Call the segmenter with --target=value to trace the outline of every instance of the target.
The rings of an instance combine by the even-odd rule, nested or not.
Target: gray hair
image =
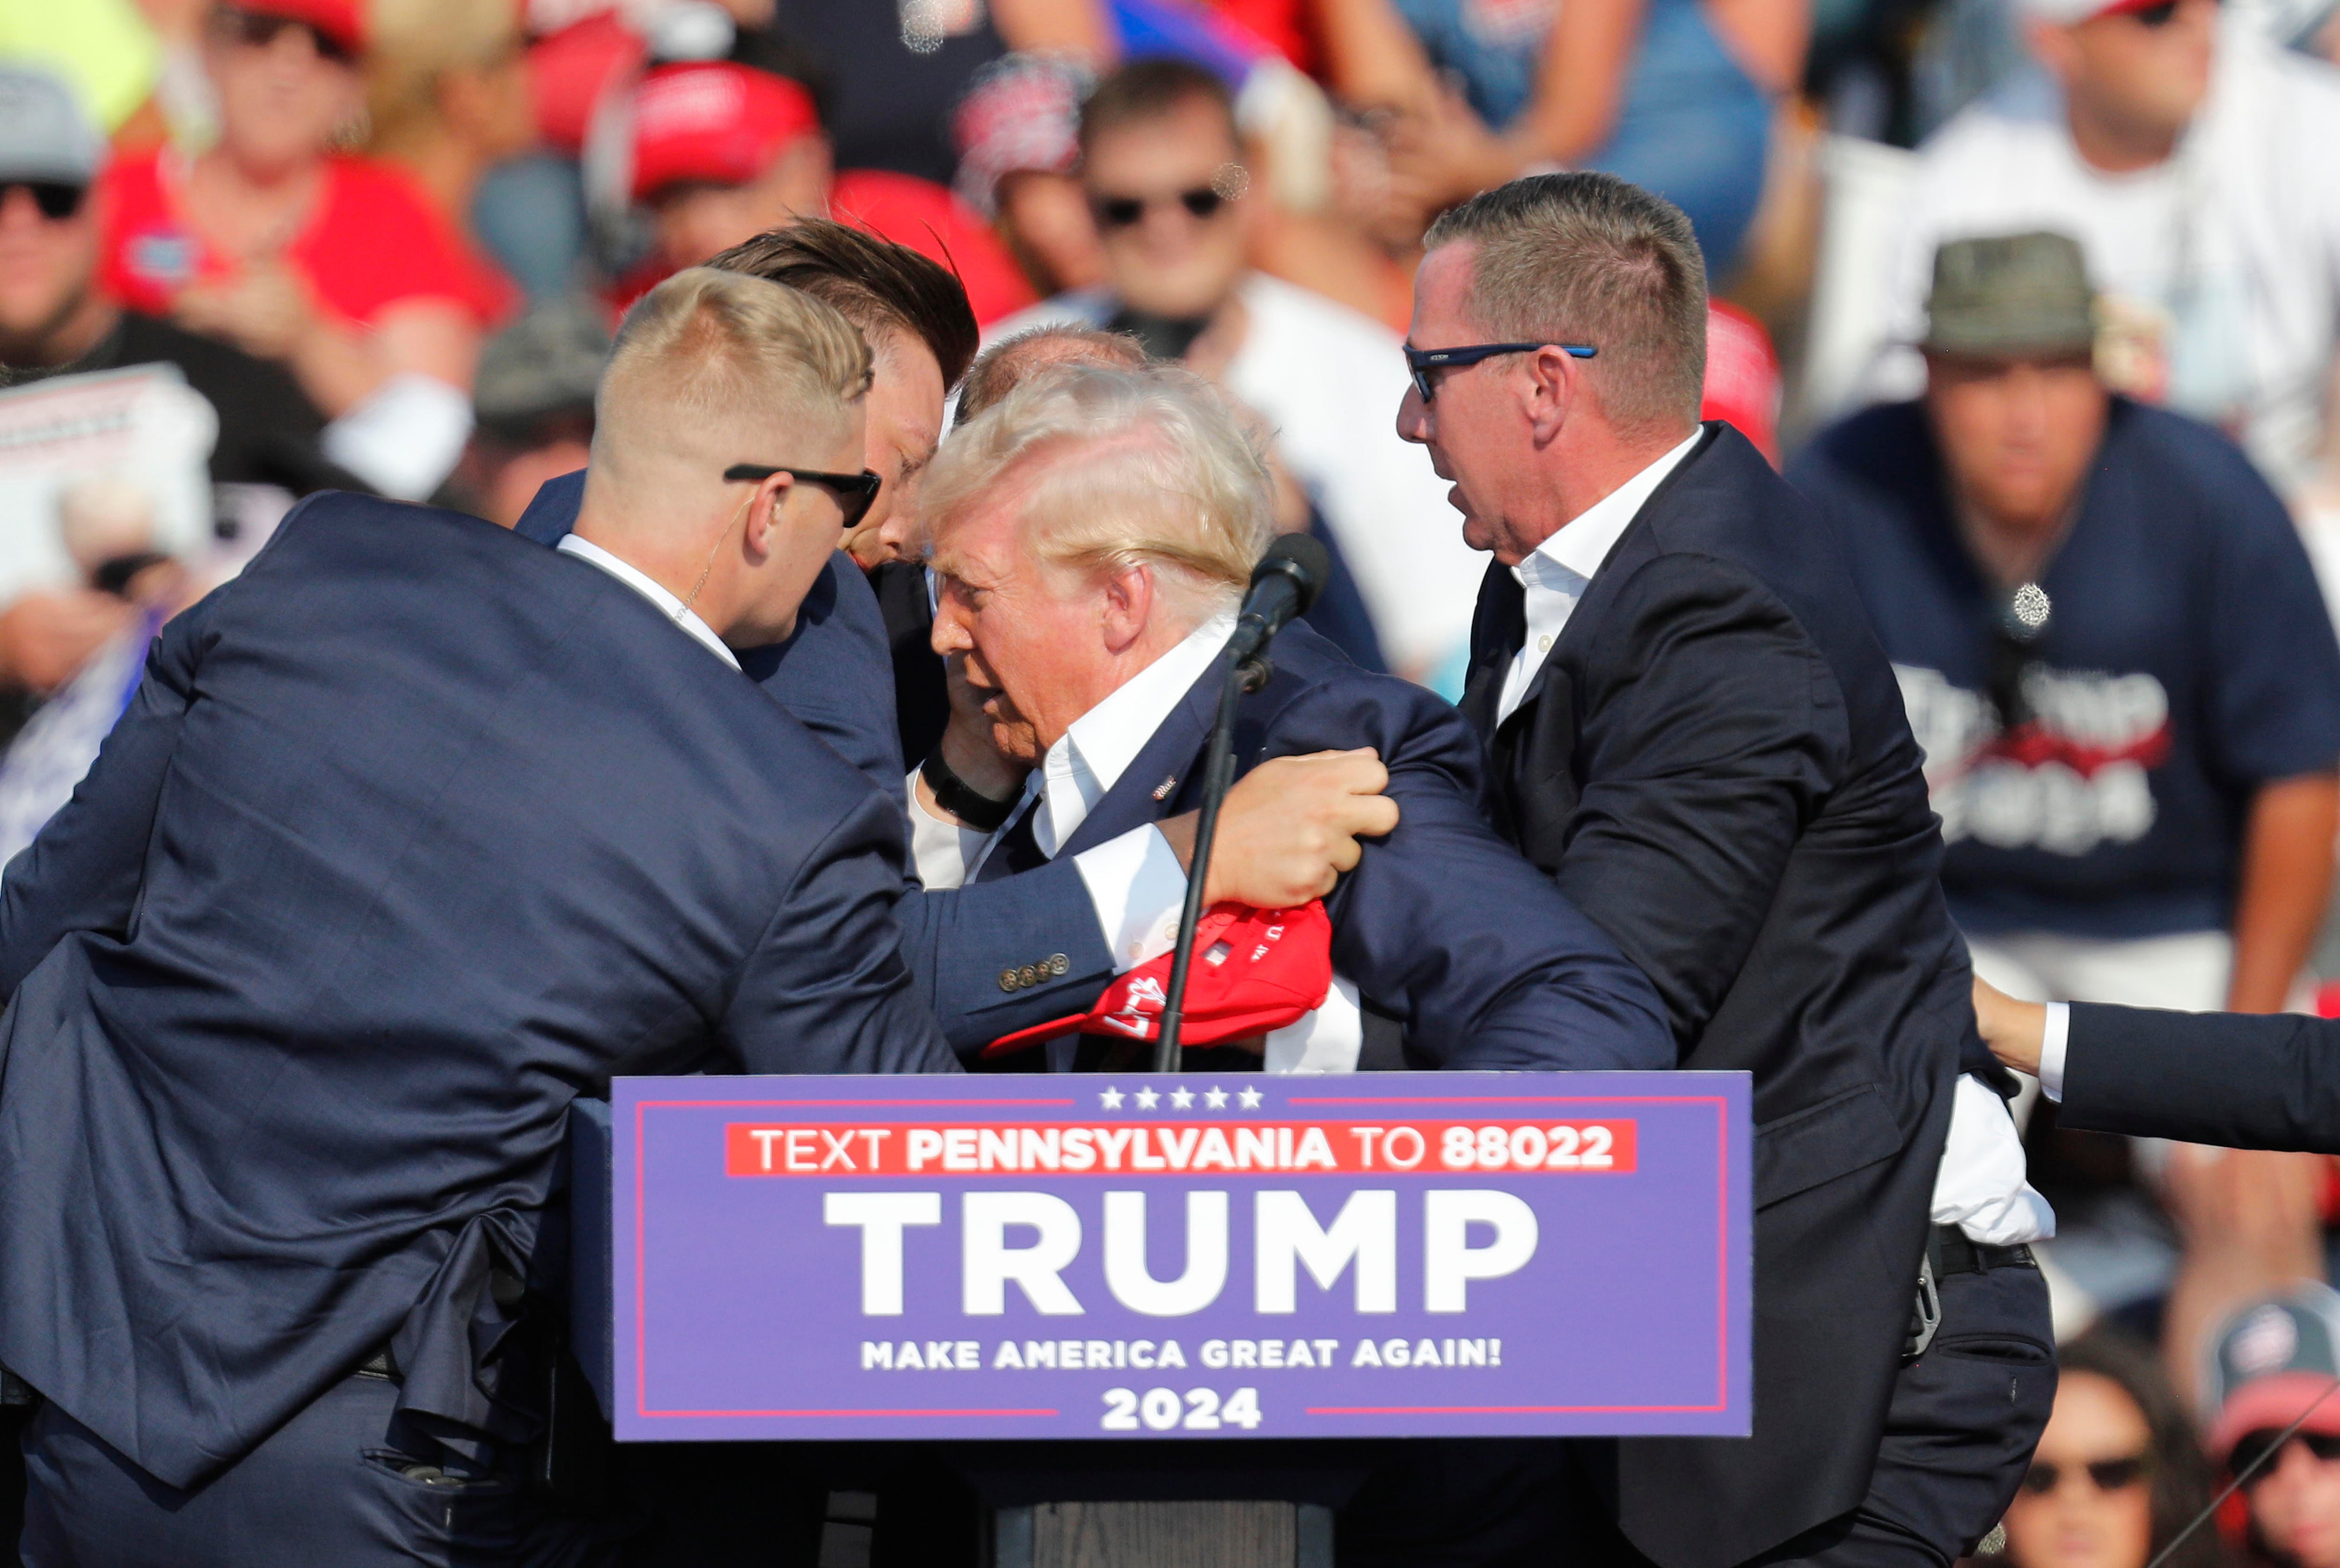
[[[1195,375],[1170,367],[1120,368],[1074,363],[1049,367],[1018,383],[1004,399],[950,436],[924,481],[921,509],[929,531],[938,531],[1014,480],[1023,488],[1022,526],[1026,542],[1042,560],[1074,571],[1115,571],[1146,564],[1195,621],[1237,599],[1274,535],[1270,477],[1262,452],[1218,393]]]
[[[1707,293],[1704,262],[1690,221],[1672,203],[1614,176],[1593,172],[1533,175],[1486,191],[1438,217],[1425,235],[1426,250],[1463,242],[1474,246],[1468,308],[1472,319],[1501,341],[1591,344],[1600,351],[1588,366],[1611,422],[1625,431],[1676,429],[1699,418],[1706,357]]]
[[[1035,326],[1002,339],[981,352],[961,384],[953,425],[961,427],[993,406],[1029,375],[1050,366],[1080,363],[1135,370],[1149,362],[1143,343],[1132,335],[1067,322]]]

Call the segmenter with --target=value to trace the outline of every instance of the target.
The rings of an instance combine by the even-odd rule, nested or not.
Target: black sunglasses
[[[320,57],[343,65],[353,63],[352,51],[312,25],[292,17],[223,6],[213,13],[213,24],[219,36],[225,42],[260,48],[270,46],[287,27],[301,27],[309,33],[315,51]]]
[[[2147,1476],[2151,1469],[2148,1455],[2140,1454],[2118,1458],[2093,1461],[2076,1466],[2067,1466],[2048,1462],[2035,1462],[2022,1480],[2021,1488],[2028,1495],[2043,1496],[2056,1492],[2068,1474],[2085,1473],[2094,1489],[2101,1493],[2117,1493],[2137,1484]]]
[[[1406,344],[1403,351],[1413,380],[1425,404],[1433,401],[1436,382],[1431,372],[1438,369],[1467,367],[1499,355],[1533,351],[1548,346],[1559,348],[1574,358],[1588,359],[1597,355],[1597,348],[1580,344],[1547,344],[1540,342],[1502,342],[1423,350]]]
[[[1101,227],[1111,229],[1131,227],[1141,222],[1148,209],[1157,202],[1174,200],[1197,221],[1207,221],[1216,216],[1227,204],[1227,198],[1208,186],[1185,190],[1173,197],[1160,198],[1118,195],[1098,195],[1092,199],[1093,211]]]
[[[727,482],[759,482],[776,474],[786,473],[798,481],[819,484],[834,491],[843,511],[842,531],[849,531],[858,526],[874,503],[883,482],[880,475],[866,469],[858,474],[847,474],[776,465],[744,463],[727,468],[722,476]]]
[[[2275,1453],[2279,1444],[2295,1442],[2304,1445],[2317,1460],[2328,1463],[2340,1459],[2340,1434],[2296,1431],[2286,1439],[2279,1429],[2263,1429],[2246,1434],[2236,1443],[2228,1460],[2229,1474],[2240,1474],[2250,1472],[2243,1484],[2247,1491],[2273,1474],[2278,1462]]]
[[[0,202],[5,202],[9,192],[21,187],[28,192],[45,218],[55,223],[69,219],[80,211],[86,195],[86,186],[63,182],[23,180],[0,182]]]

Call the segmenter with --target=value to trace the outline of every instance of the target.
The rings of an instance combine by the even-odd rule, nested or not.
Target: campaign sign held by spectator
[[[1750,1430],[1750,1111],[1745,1074],[1457,1074],[1288,1077],[1207,1075],[634,1078],[614,1084],[611,1411],[620,1440],[1096,1436],[1210,1438],[1497,1434],[1745,1435]]]

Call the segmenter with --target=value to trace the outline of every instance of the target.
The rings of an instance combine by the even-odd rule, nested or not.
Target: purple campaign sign
[[[614,1422],[620,1440],[870,1438],[1338,1437],[1433,1434],[1746,1434],[1750,1430],[1750,1088],[1743,1073],[1439,1074],[1270,1077],[1244,1075],[631,1078],[613,1085]]]

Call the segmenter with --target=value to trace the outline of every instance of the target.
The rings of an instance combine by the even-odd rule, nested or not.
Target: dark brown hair
[[[966,374],[980,343],[979,330],[964,288],[952,272],[917,251],[828,219],[806,219],[755,236],[716,255],[707,266],[760,277],[806,293],[833,307],[868,335],[904,330],[922,341],[937,358],[947,390]]]
[[[1132,63],[1104,78],[1083,103],[1077,134],[1079,150],[1086,156],[1099,135],[1118,126],[1156,119],[1172,113],[1191,101],[1204,101],[1223,114],[1230,139],[1240,149],[1232,94],[1225,82],[1213,72],[1179,59],[1155,58]]]

